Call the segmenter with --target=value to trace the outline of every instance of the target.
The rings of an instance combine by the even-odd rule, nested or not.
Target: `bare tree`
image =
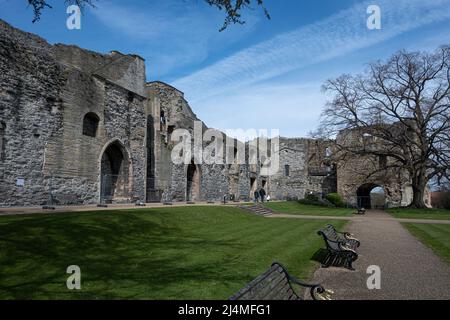
[[[222,27],[219,31],[223,31],[231,24],[243,24],[246,22],[242,19],[242,15],[241,13],[244,8],[250,8],[254,4],[262,8],[266,17],[270,20],[270,16],[267,10],[264,6],[263,0],[204,0],[208,5],[212,6],[224,11],[226,15],[224,23]],[[48,0],[28,0],[29,5],[33,7],[34,16],[33,23],[40,20],[41,15],[42,11],[46,8],[52,8]],[[81,9],[87,6],[95,7],[94,2],[95,0],[64,0],[68,4],[74,4],[78,5]]]
[[[216,6],[219,10],[223,10],[226,12],[226,16],[223,27],[219,30],[221,31],[225,30],[231,23],[236,24],[242,24],[246,23],[242,19],[241,12],[243,8],[248,7],[255,3],[262,8],[266,17],[270,20],[270,16],[267,10],[264,6],[263,0],[203,0],[211,6]]]
[[[324,91],[332,94],[333,98],[327,104],[323,112],[319,131],[323,136],[334,137],[343,132],[358,132],[376,139],[361,139],[362,143],[343,143],[336,140],[337,154],[348,154],[384,157],[386,160],[382,168],[378,168],[374,171],[394,169],[405,170],[410,175],[413,191],[413,201],[411,206],[419,208],[425,207],[424,196],[426,185],[432,179],[439,182],[449,181],[450,163],[450,45],[446,45],[431,53],[408,52],[402,51],[395,54],[387,61],[370,64],[366,73],[354,76],[344,75],[326,82],[323,87]],[[367,145],[364,141],[376,141],[376,147]]]

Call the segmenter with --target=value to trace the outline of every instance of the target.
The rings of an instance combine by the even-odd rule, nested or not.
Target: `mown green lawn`
[[[234,207],[180,207],[167,208],[21,216],[0,217],[0,299],[222,299],[226,299],[267,268],[275,260],[282,262],[292,274],[301,278],[307,278],[318,264],[310,259],[323,244],[316,231],[327,223],[332,223],[340,229],[346,222],[285,219],[270,219],[246,213]],[[81,291],[69,291],[66,287],[68,265],[78,265],[81,269]]]
[[[283,202],[274,202],[264,203],[267,207],[277,212],[282,213],[301,215],[313,215],[336,216],[351,216],[355,209],[326,207],[311,205],[307,205],[301,204],[295,201],[287,201]]]
[[[396,218],[420,219],[429,219],[446,220],[450,219],[450,210],[442,209],[424,209],[402,208],[394,208],[387,210],[390,214]]]
[[[418,238],[425,244],[431,248],[434,252],[440,256],[450,264],[450,225],[446,224],[425,224],[405,223],[402,224],[414,235]]]

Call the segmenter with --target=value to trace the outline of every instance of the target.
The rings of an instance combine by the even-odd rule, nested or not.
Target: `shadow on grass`
[[[247,282],[250,276],[244,273],[233,274],[228,271],[240,261],[220,259],[214,256],[204,259],[211,251],[226,250],[239,251],[243,249],[239,242],[232,240],[217,240],[199,236],[176,227],[150,221],[143,215],[123,213],[106,215],[81,214],[77,216],[46,216],[39,219],[19,219],[0,224],[0,297],[6,299],[46,299],[50,298],[73,299],[91,299],[95,298],[108,299],[133,299],[159,297],[158,291],[167,291],[167,287],[172,285],[174,297],[181,290],[176,287],[185,283],[205,283],[217,281],[225,283]],[[66,270],[69,265],[77,265],[81,268],[83,290],[78,292],[69,291],[66,287],[67,274]]]

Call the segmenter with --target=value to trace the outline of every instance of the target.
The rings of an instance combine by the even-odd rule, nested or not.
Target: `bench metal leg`
[[[346,261],[346,265],[345,267],[350,270],[354,271],[355,270],[352,265],[353,261],[351,259],[347,259]]]
[[[357,255],[353,254],[346,254],[346,263],[345,265],[347,269],[354,271],[355,269],[353,268],[352,264],[358,257]]]

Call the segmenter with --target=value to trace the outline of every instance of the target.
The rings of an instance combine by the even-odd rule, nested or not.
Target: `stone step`
[[[258,215],[268,215],[273,213],[273,211],[272,210],[261,205],[254,205],[250,206],[237,206],[242,209]]]

